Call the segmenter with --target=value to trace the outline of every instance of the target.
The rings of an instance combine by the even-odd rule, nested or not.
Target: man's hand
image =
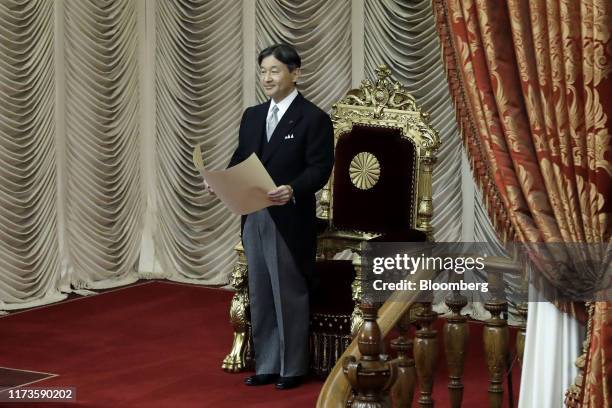
[[[211,186],[204,180],[204,183],[206,192],[214,196],[216,196],[216,194]]]
[[[287,203],[293,196],[293,190],[291,186],[287,185],[282,185],[268,192],[268,196],[272,202],[276,205],[283,205]]]

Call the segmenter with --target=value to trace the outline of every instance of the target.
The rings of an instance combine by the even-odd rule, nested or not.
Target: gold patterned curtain
[[[524,242],[611,243],[612,181],[612,141],[609,131],[612,127],[612,3],[608,0],[516,0],[500,1],[478,0],[434,0],[438,30],[443,46],[449,82],[455,103],[457,116],[476,178],[481,187],[496,229],[504,239]],[[583,406],[609,406],[612,350],[610,332],[611,316],[609,303],[596,304],[590,322],[592,335],[586,362]]]

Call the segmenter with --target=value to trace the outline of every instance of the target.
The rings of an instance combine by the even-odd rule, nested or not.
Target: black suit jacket
[[[268,208],[277,228],[294,256],[296,262],[307,278],[312,274],[316,252],[316,210],[315,193],[323,187],[329,178],[333,165],[334,156],[333,125],[327,114],[302,96],[298,94],[279,122],[269,142],[265,139],[265,130],[270,101],[246,109],[243,115],[239,132],[239,142],[228,166],[228,168],[248,158],[252,153],[256,153],[274,181],[278,185],[289,185],[293,188],[295,201],[291,200],[283,206],[272,206]],[[243,215],[241,230],[247,217]],[[289,134],[294,137],[286,138]]]

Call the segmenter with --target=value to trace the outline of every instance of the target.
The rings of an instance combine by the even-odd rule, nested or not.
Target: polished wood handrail
[[[346,402],[350,395],[350,385],[344,374],[342,365],[345,357],[350,356],[361,357],[357,347],[357,340],[354,339],[333,368],[324,384],[317,401],[317,408],[346,408]],[[418,291],[397,291],[385,302],[379,311],[379,317],[377,321],[381,331],[383,338],[393,329],[403,315],[408,312],[411,306],[415,303],[419,293]],[[413,279],[417,280],[424,279],[431,279],[433,272],[428,270],[419,270],[413,275]]]

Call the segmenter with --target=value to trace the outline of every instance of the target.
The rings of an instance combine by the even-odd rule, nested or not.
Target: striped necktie
[[[278,118],[277,114],[278,110],[279,110],[277,105],[274,105],[270,114],[267,121],[266,132],[268,142],[269,141],[278,123]]]

